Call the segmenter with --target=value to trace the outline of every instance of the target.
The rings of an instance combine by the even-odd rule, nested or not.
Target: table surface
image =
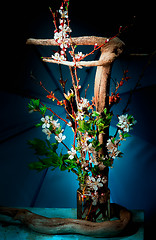
[[[80,235],[48,235],[37,233],[29,229],[18,222],[6,216],[0,215],[0,240],[72,240],[93,240],[97,239],[102,240],[102,239],[109,240],[143,240],[144,238],[144,229],[143,225],[144,221],[144,212],[140,210],[131,210],[132,214],[132,220],[135,226],[137,226],[135,233],[134,233],[130,236],[119,237],[109,238],[97,238]],[[76,218],[76,214],[77,210],[74,208],[25,208],[37,214],[43,215],[44,216],[54,218],[52,217],[72,218]]]

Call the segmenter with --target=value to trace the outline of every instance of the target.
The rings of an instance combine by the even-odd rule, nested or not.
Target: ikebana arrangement
[[[79,90],[81,89],[80,80],[77,73],[77,68],[81,68],[84,63],[83,59],[94,52],[101,47],[106,48],[109,42],[113,41],[114,37],[110,39],[106,39],[104,43],[100,47],[96,41],[92,52],[88,54],[84,54],[81,52],[76,52],[76,46],[71,37],[71,31],[68,13],[69,1],[63,1],[59,10],[54,13],[50,8],[54,21],[55,30],[54,31],[54,40],[59,47],[59,50],[49,57],[44,57],[43,60],[49,62],[68,65],[70,69],[72,84],[72,88],[66,91],[66,81],[60,80],[64,95],[64,100],[57,99],[53,91],[47,90],[40,81],[41,86],[46,91],[48,99],[55,101],[65,109],[66,113],[66,119],[63,119],[59,116],[51,109],[45,105],[38,99],[32,99],[28,105],[29,112],[39,112],[41,115],[41,119],[37,126],[42,128],[42,132],[48,137],[46,141],[35,139],[29,141],[30,146],[35,149],[35,153],[38,157],[39,161],[31,163],[29,167],[40,171],[51,166],[52,170],[58,167],[63,171],[66,170],[74,172],[77,176],[80,184],[79,195],[79,199],[82,199],[81,204],[85,205],[81,213],[80,218],[85,214],[84,218],[95,222],[97,218],[101,213],[103,218],[110,219],[109,201],[108,176],[108,167],[112,167],[114,159],[122,157],[122,152],[118,149],[122,142],[129,136],[129,132],[136,122],[133,116],[128,114],[118,116],[117,130],[112,137],[109,136],[109,128],[113,115],[111,108],[121,100],[118,92],[119,88],[129,80],[128,71],[124,71],[122,79],[118,82],[114,83],[113,92],[108,96],[110,90],[108,85],[106,92],[106,97],[103,93],[98,96],[99,89],[95,90],[95,95],[90,102],[86,97],[87,88],[85,92],[85,96],[80,96]],[[73,142],[72,146],[67,146],[64,142],[67,136],[64,135],[64,130],[61,126],[62,120],[73,132]],[[62,144],[67,149],[66,154],[58,153],[57,150],[58,144]],[[100,98],[105,98],[103,104]],[[107,86],[109,81],[107,77]],[[102,209],[97,212],[98,208]]]
[[[112,234],[108,222],[111,218],[110,195],[110,191],[108,187],[108,177],[109,167],[112,167],[115,158],[121,158],[123,154],[120,150],[120,146],[129,136],[130,131],[137,122],[132,115],[128,114],[126,108],[121,116],[116,116],[113,114],[112,107],[120,102],[119,89],[130,79],[126,69],[123,73],[123,77],[119,82],[112,81],[113,86],[110,87],[110,83],[111,67],[113,62],[123,51],[124,44],[118,37],[122,30],[121,26],[118,33],[114,37],[108,38],[90,36],[71,38],[72,31],[68,14],[69,12],[69,0],[63,0],[59,10],[54,13],[50,7],[55,28],[54,33],[54,39],[28,39],[26,44],[45,45],[51,45],[58,46],[58,51],[56,51],[49,57],[42,57],[42,60],[46,62],[66,65],[70,71],[72,85],[71,89],[66,89],[66,80],[63,80],[63,73],[61,72],[59,81],[62,87],[64,99],[58,99],[52,90],[47,90],[41,81],[40,85],[45,91],[48,99],[55,102],[65,110],[66,114],[66,119],[64,119],[38,99],[32,99],[28,105],[29,113],[38,112],[42,115],[40,121],[36,126],[41,128],[42,131],[46,136],[45,140],[37,139],[29,140],[30,147],[34,149],[39,160],[29,164],[29,168],[40,171],[50,167],[52,171],[58,168],[62,171],[71,171],[76,174],[80,187],[77,192],[77,218],[82,219],[79,223],[82,224],[81,231],[77,230],[77,232],[87,235],[106,236],[111,236],[123,229],[120,225],[117,232],[116,226],[119,222],[112,221]],[[88,86],[85,92],[85,96],[80,96],[81,82],[77,70],[79,68],[97,66],[94,88],[94,96],[88,101],[87,94]],[[64,130],[61,126],[62,122],[66,124],[68,128],[71,128],[73,133],[73,144],[70,146],[64,141],[69,137],[64,134]],[[104,225],[99,225],[99,235],[96,228],[96,234],[93,234],[93,230],[90,225],[87,225],[85,220],[92,222],[106,221]],[[77,45],[93,45],[93,49],[90,53],[86,54],[77,51]],[[98,61],[84,61],[89,55],[94,54],[97,50],[101,50],[101,55]],[[112,118],[118,119],[114,136],[109,136],[109,129]],[[66,150],[65,154],[57,150],[60,143]],[[122,210],[129,219],[129,215]],[[123,218],[119,224],[123,225]],[[89,231],[85,229],[89,226]]]

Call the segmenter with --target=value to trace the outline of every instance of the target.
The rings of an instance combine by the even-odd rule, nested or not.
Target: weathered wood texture
[[[72,43],[75,45],[94,45],[96,42],[99,46],[101,45],[108,39],[103,37],[89,36],[83,36],[81,37],[75,37],[71,38]],[[53,39],[37,39],[29,38],[26,42],[26,44],[35,45],[52,46],[58,46],[59,44]]]
[[[26,209],[11,208],[5,207],[0,207],[0,214],[9,216],[13,218],[14,220],[18,220],[29,228],[37,232],[46,234],[50,235],[59,234],[82,234],[87,236],[102,237],[110,237],[119,235],[127,226],[131,219],[131,213],[126,209],[116,204],[112,204],[112,212],[114,217],[114,215],[120,218],[118,219],[120,220],[107,221],[99,223],[91,222],[87,221],[68,218],[50,218],[46,217],[33,213],[30,211]]]

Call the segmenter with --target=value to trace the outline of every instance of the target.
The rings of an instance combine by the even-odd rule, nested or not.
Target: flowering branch
[[[73,87],[66,94],[65,87],[66,80],[64,82],[61,74],[61,86],[62,84],[65,100],[59,101],[54,95],[53,91],[49,91],[40,83],[41,87],[48,93],[47,98],[57,101],[57,104],[63,106],[67,113],[67,119],[71,120],[68,124],[67,120],[63,119],[50,108],[47,107],[38,100],[31,100],[29,107],[29,111],[39,111],[42,115],[41,121],[37,126],[42,126],[42,130],[47,136],[47,141],[48,147],[44,146],[49,152],[45,152],[46,159],[41,159],[36,168],[36,163],[31,165],[31,169],[43,169],[50,166],[54,168],[58,167],[62,170],[72,171],[76,173],[80,182],[84,187],[82,193],[83,197],[91,197],[91,204],[87,216],[88,218],[93,208],[98,202],[103,201],[108,198],[108,167],[111,167],[115,158],[122,155],[121,151],[118,149],[122,141],[126,139],[129,135],[128,133],[136,122],[132,115],[123,115],[118,117],[119,121],[117,125],[117,134],[113,137],[109,137],[109,128],[113,114],[110,110],[111,105],[118,103],[120,99],[118,90],[128,78],[126,70],[121,81],[115,85],[115,89],[109,97],[111,66],[113,62],[123,51],[124,44],[117,36],[122,32],[119,28],[119,33],[110,38],[97,37],[93,36],[86,36],[74,38],[71,37],[71,29],[69,23],[68,11],[69,1],[64,0],[56,14],[50,9],[54,19],[54,39],[28,39],[27,44],[59,46],[59,50],[50,57],[46,57],[42,58],[43,61],[51,63],[63,64],[69,67]],[[78,77],[77,68],[88,67],[97,66],[95,78],[94,93],[94,98],[91,103],[86,98],[86,89],[84,98],[80,96],[80,80]],[[74,132],[73,144],[70,150],[63,141],[66,138],[58,120],[53,120],[53,116],[45,115],[47,109],[59,119],[65,122]],[[76,45],[93,45],[94,49],[89,54],[84,54],[81,52],[75,53]],[[95,61],[86,61],[82,60],[99,49],[101,50],[101,54],[99,60]],[[56,154],[56,147],[59,143],[63,144],[67,150],[67,154]],[[54,133],[56,142],[51,149],[51,145],[49,141],[52,134]],[[67,60],[70,53],[71,61]],[[33,143],[36,149],[38,143]],[[48,156],[48,165],[47,163]]]
[[[64,119],[62,118],[54,112],[51,108],[47,107],[45,107],[57,117],[63,121],[67,124],[69,123]],[[45,106],[41,101],[40,104],[44,107]]]

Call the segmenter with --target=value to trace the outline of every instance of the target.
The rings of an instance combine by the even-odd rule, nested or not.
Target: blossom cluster
[[[129,136],[129,134],[127,134],[137,122],[132,115],[125,114],[125,115],[118,116],[119,121],[117,125],[117,127],[120,129],[118,130],[119,136],[120,137],[117,141],[115,137],[111,137],[113,138],[107,140],[107,144],[106,144],[108,152],[110,157],[114,159],[117,157],[121,157],[122,153],[122,152],[118,150],[118,148],[121,144],[121,140],[122,141],[127,139],[125,138]]]
[[[133,125],[137,123],[136,119],[135,121],[132,115],[129,115],[128,114],[124,115],[118,116],[119,121],[117,125],[123,132],[129,132]]]
[[[85,194],[84,193],[83,197],[90,196],[93,202],[92,203],[93,205],[97,205],[99,198],[99,194],[98,190],[104,186],[104,184],[106,184],[108,180],[107,179],[104,175],[104,177],[102,177],[100,175],[93,177],[94,176],[90,177],[89,175],[86,181],[87,186],[87,190]],[[103,193],[102,194],[103,196]]]
[[[69,21],[67,24],[68,16],[68,10],[65,11],[63,7],[63,5],[61,5],[59,12],[60,16],[61,16],[59,20],[60,25],[59,26],[54,32],[54,38],[55,40],[59,45],[61,49],[60,54],[59,53],[55,53],[55,55],[51,57],[54,58],[56,60],[66,60],[65,53],[68,47],[69,48],[71,44],[70,37],[70,35],[69,35],[72,31],[70,27],[69,26]]]
[[[118,150],[119,142],[119,141],[114,139],[113,137],[112,139],[108,139],[107,142],[107,144],[106,144],[108,152],[110,157],[114,159],[120,155],[121,153],[122,152]]]
[[[69,25],[68,9],[68,5],[69,5],[67,1],[64,1],[64,4],[62,4],[58,12],[58,13],[60,16],[59,21],[58,19],[59,24],[58,28],[57,25],[55,17],[54,19],[55,26],[54,35],[54,39],[58,44],[60,48],[60,50],[53,55],[51,55],[52,59],[59,62],[68,60],[67,59],[67,49],[71,47],[73,49],[69,51],[69,53],[72,58],[74,62],[79,61],[85,56],[82,52],[75,53],[75,45],[74,47],[71,43],[70,33],[71,35],[72,30]],[[53,14],[52,12],[53,16],[55,16],[54,12]]]
[[[84,119],[85,111],[90,105],[88,100],[84,98],[81,98],[79,103],[78,104],[78,111],[77,115],[76,120],[83,120]]]
[[[44,133],[47,135],[47,140],[50,140],[50,137],[53,132],[56,136],[55,137],[56,141],[58,141],[60,143],[67,138],[66,137],[66,136],[61,133],[65,130],[63,128],[61,131],[60,123],[58,123],[58,120],[53,120],[53,117],[46,116],[41,118],[42,131]]]

